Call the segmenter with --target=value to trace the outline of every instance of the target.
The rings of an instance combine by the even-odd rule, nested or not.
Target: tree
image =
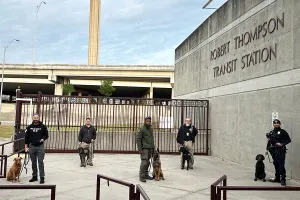
[[[113,82],[114,81],[108,80],[104,80],[100,82],[102,83],[101,84],[100,87],[98,91],[103,95],[107,97],[111,96],[112,94],[116,89],[112,86]]]
[[[63,87],[63,95],[68,95],[73,92],[75,91],[75,90],[72,84],[65,84]]]

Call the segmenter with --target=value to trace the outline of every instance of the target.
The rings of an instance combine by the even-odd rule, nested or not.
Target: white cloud
[[[100,59],[100,64],[174,64],[174,48],[181,43],[202,21],[204,21],[213,10],[203,10],[202,7],[206,0],[106,0],[102,0],[101,14]],[[88,52],[89,10],[89,0],[45,0],[47,4],[42,6],[38,14],[37,39],[37,63],[86,64]],[[42,1],[38,0],[2,0],[0,3],[0,44],[3,48],[12,38],[20,39],[20,42],[11,45],[7,53],[7,62],[12,63],[32,63],[35,23],[36,6]],[[212,6],[220,6],[226,0],[215,0]]]

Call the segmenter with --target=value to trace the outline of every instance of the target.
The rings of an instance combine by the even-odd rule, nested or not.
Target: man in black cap
[[[141,160],[139,176],[141,182],[146,182],[146,179],[151,180],[153,180],[153,178],[149,176],[148,171],[149,166],[150,164],[150,160],[154,151],[155,147],[154,142],[153,132],[151,122],[151,117],[146,117],[144,123],[144,124],[140,129],[137,135],[136,140],[137,146],[140,156]]]
[[[280,182],[282,186],[286,186],[286,176],[285,163],[286,149],[286,145],[290,143],[291,141],[289,134],[283,129],[280,128],[281,122],[277,119],[276,118],[273,122],[274,129],[268,133],[267,134],[268,141],[266,154],[268,154],[268,150],[269,151],[273,159],[273,163],[275,167],[275,177],[274,179],[270,179],[270,182]]]

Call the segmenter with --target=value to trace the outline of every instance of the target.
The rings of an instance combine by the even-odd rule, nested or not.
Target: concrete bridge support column
[[[149,92],[149,98],[153,98],[153,87],[150,87]]]
[[[54,95],[62,95],[63,93],[63,84],[57,84],[56,82],[55,87]]]
[[[153,87],[150,87],[146,94],[141,98],[153,98]]]
[[[54,95],[63,95],[63,87],[65,84],[69,84],[70,83],[69,79],[61,77],[57,77],[55,84],[55,88]]]

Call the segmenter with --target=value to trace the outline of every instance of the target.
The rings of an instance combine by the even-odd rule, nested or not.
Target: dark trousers
[[[41,146],[36,146],[30,145],[29,150],[29,152],[32,164],[32,176],[37,177],[38,175],[37,164],[38,162],[39,173],[42,178],[45,176],[44,167],[44,159],[45,153],[44,144],[39,145]]]
[[[275,178],[277,179],[285,182],[286,181],[286,177],[285,162],[285,156],[286,152],[285,151],[283,152],[276,152],[272,154],[273,162],[275,169]],[[280,178],[281,176],[281,180]]]
[[[142,149],[143,153],[143,154],[140,155],[141,160],[139,176],[141,177],[139,178],[146,178],[148,175],[148,169],[150,164],[150,160],[152,156],[153,150],[151,149]]]

